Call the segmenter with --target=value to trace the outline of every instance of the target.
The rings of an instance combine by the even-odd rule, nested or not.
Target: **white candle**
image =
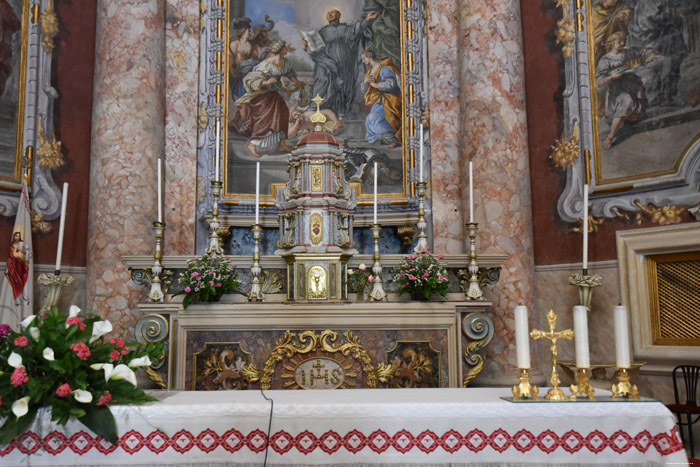
[[[59,233],[58,241],[56,258],[55,271],[60,271],[62,256],[62,248],[64,235],[64,231],[66,211],[67,198],[68,188],[68,183],[64,181],[62,192],[61,212],[60,216]]]
[[[217,118],[216,130],[215,163],[215,181],[219,181],[220,179],[219,164],[220,166],[220,148],[221,144],[220,140],[221,122]]]
[[[575,342],[576,364],[576,368],[590,368],[589,344],[587,324],[587,308],[584,306],[574,306],[573,311],[574,324]]]
[[[162,202],[162,159],[159,157],[157,160],[157,219],[159,223],[163,223]]]
[[[473,190],[473,164],[471,160],[469,163],[469,193],[470,223],[474,223],[474,204],[473,199],[474,201]]]
[[[615,337],[616,359],[616,364],[618,368],[630,368],[630,354],[629,345],[628,322],[627,310],[625,306],[616,306],[614,309],[614,323]]]
[[[584,184],[584,190],[583,213],[583,224],[582,228],[583,232],[583,269],[587,269],[588,247],[588,193],[589,189],[588,184]]]
[[[424,178],[423,177],[423,163],[424,147],[423,125],[421,122],[419,132],[420,130],[420,136],[419,159],[419,171],[420,175],[419,178],[419,182],[423,182]]]
[[[527,306],[516,306],[514,315],[515,321],[515,332],[517,356],[517,366],[521,369],[526,369],[530,368],[529,336],[528,321],[528,311]]]
[[[259,203],[260,181],[260,163],[258,160],[256,163],[256,183],[255,206],[255,224],[257,225],[259,222]]]
[[[377,163],[375,160],[374,165],[374,203],[373,222],[375,224],[377,224]]]

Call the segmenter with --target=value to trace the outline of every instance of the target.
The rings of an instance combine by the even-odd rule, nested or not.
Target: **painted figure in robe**
[[[366,139],[370,144],[378,140],[383,144],[388,144],[390,149],[401,144],[401,129],[402,125],[401,102],[400,73],[397,68],[393,65],[391,57],[378,61],[373,51],[366,50],[362,52],[362,62],[368,67],[361,88],[364,95],[366,105],[371,106],[370,112],[366,118]]]

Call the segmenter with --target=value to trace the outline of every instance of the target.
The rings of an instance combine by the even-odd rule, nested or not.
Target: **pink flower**
[[[22,366],[16,368],[11,376],[10,381],[13,386],[17,387],[29,381],[25,368]]]
[[[199,275],[199,272],[195,271],[192,273],[192,277],[193,276],[195,277]]]
[[[414,258],[413,255],[408,255],[408,259],[413,259]]]
[[[0,407],[2,404],[2,398],[0,395]]]
[[[90,350],[85,343],[80,342],[78,343],[71,344],[70,349],[74,351],[74,352],[78,358],[85,361],[91,354]]]
[[[210,286],[214,286],[214,282],[213,281],[209,281]]]
[[[417,268],[413,267],[408,270],[410,271],[416,271],[416,269]]]
[[[114,361],[119,361],[121,357],[120,351],[116,349],[113,349],[110,354],[110,358]]]
[[[366,265],[363,263],[362,263],[358,266],[358,270],[363,271],[366,269]]]
[[[369,275],[367,279],[369,283],[373,283],[375,281],[375,277],[373,275]]]
[[[426,248],[422,247],[424,248],[421,248],[421,252],[424,253],[426,252]]]
[[[124,347],[121,351],[122,356],[127,354],[129,350],[128,347]]]
[[[223,285],[219,282],[217,282],[216,287],[220,287]]]
[[[411,280],[417,280],[417,277],[413,275],[409,274],[408,279]]]
[[[64,397],[68,395],[71,391],[71,389],[68,383],[64,383],[64,384],[58,387],[56,391],[56,394],[60,397]]]
[[[191,288],[188,286],[186,287],[184,288],[186,289],[184,289],[186,293],[187,293],[191,292]]]
[[[448,279],[445,276],[439,275],[438,278],[439,281],[444,281]]]
[[[429,277],[429,273],[427,272],[425,272],[422,277],[425,278]]]
[[[409,282],[407,281],[403,284],[405,285],[409,285]]]
[[[112,397],[110,392],[107,390],[104,395],[100,396],[100,398],[97,404],[96,403],[97,406],[106,405],[110,402]]]
[[[123,347],[125,343],[123,339],[117,338],[111,338],[107,341],[112,344],[113,344],[118,348],[119,348]]]
[[[444,259],[444,255],[441,254],[439,255],[438,256],[439,259]]]
[[[18,347],[24,347],[28,344],[28,340],[26,336],[20,336],[16,338],[14,342],[14,345]]]
[[[69,317],[66,321],[66,325],[77,325],[80,329],[81,331],[85,330],[86,326],[83,322],[81,318],[80,318],[76,316],[74,317]]]

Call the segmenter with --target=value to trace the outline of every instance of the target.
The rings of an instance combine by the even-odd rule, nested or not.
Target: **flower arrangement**
[[[365,264],[361,263],[356,270],[348,269],[348,273],[352,278],[352,283],[357,294],[357,298],[360,300],[364,299],[366,291],[368,294],[370,289],[371,288],[375,278],[368,269]]]
[[[0,445],[8,443],[25,431],[34,420],[39,408],[50,407],[52,420],[64,426],[70,417],[74,417],[98,435],[114,444],[117,438],[116,425],[108,403],[139,403],[158,400],[136,387],[134,368],[151,365],[151,358],[161,357],[163,345],[150,343],[143,348],[136,344],[126,342],[120,338],[104,338],[112,329],[111,322],[94,317],[80,318],[80,308],[71,305],[68,316],[59,314],[55,307],[41,316],[31,315],[21,322],[21,332],[8,331],[0,340]]]
[[[399,264],[394,270],[394,274],[393,281],[400,286],[399,295],[410,293],[413,299],[422,299],[426,300],[430,298],[433,291],[445,297],[449,283],[445,268],[440,261],[445,257],[442,255],[434,255],[424,249],[420,253],[409,255],[401,260]]]
[[[243,293],[238,290],[239,281],[237,279],[237,273],[235,269],[235,264],[231,264],[223,256],[206,254],[199,258],[188,261],[188,269],[179,275],[179,281],[183,290],[174,295],[184,294],[183,305],[185,309],[194,299],[206,302],[214,301],[224,293]]]

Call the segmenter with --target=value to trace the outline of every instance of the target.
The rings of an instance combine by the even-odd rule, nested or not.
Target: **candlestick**
[[[521,369],[530,369],[530,363],[529,341],[528,318],[528,310],[526,306],[519,305],[515,307],[514,317],[515,321],[515,333],[517,356],[517,366]]]
[[[259,225],[259,203],[260,181],[260,163],[259,160],[256,164],[256,182],[255,205],[255,225]]]
[[[524,399],[540,400],[538,398],[539,387],[535,386],[530,383],[529,369],[520,367],[519,384],[512,386],[513,401]]]
[[[573,311],[574,325],[575,353],[576,351],[576,368],[590,368],[589,345],[587,323],[587,307],[579,305],[574,307]]]
[[[419,183],[422,183],[424,179],[423,174],[423,162],[424,148],[423,150],[424,142],[423,129],[423,125],[421,122],[419,132],[420,130],[420,136],[419,159],[419,172],[420,174],[419,179]]]
[[[262,269],[259,263],[260,259],[259,247],[261,234],[263,229],[256,221],[256,224],[252,226],[251,230],[253,234],[254,244],[253,262],[251,266],[252,279],[251,284],[251,290],[248,297],[249,301],[265,301],[264,293],[262,291],[262,285],[260,280],[260,276]]]
[[[65,221],[67,198],[68,187],[68,183],[64,181],[62,193],[61,211],[59,227],[59,233],[56,258],[55,269],[57,276],[60,272],[62,256],[62,250],[64,234]]]
[[[587,270],[588,246],[588,194],[589,188],[587,184],[584,184],[583,219],[582,229],[583,233],[583,270],[586,271]]]
[[[221,123],[219,119],[217,119],[216,124],[216,130],[215,163],[215,181],[219,181],[220,179],[219,164],[220,166],[220,137]]]
[[[469,203],[470,213],[470,223],[474,223],[474,207],[473,198],[474,200],[473,191],[473,164],[471,160],[469,163]]]
[[[60,275],[56,273],[52,274],[43,273],[38,276],[37,281],[38,283],[47,287],[48,291],[46,297],[46,301],[41,310],[48,311],[54,306],[57,306],[62,290],[66,287],[70,286],[75,280],[73,276],[64,274]]]
[[[162,285],[161,273],[163,272],[162,265],[163,251],[162,247],[163,243],[164,232],[166,225],[159,221],[153,223],[155,238],[154,262],[151,268],[151,273],[150,277],[151,287],[147,295],[150,300],[158,302],[162,302],[164,298],[164,293]]]
[[[614,309],[614,325],[615,335],[616,363],[618,368],[630,368],[630,355],[629,346],[628,323],[627,310],[625,306],[616,306]]]
[[[372,270],[374,276],[374,280],[372,284],[372,289],[369,295],[371,301],[387,301],[387,295],[383,287],[383,282],[381,278],[382,266],[380,262],[379,241],[379,235],[381,230],[381,226],[375,223],[370,227],[370,231],[372,232],[374,243],[373,263]]]
[[[212,217],[209,223],[209,234],[208,245],[205,251],[208,254],[223,254],[223,248],[221,244],[221,240],[218,233],[220,223],[218,218],[219,212],[218,204],[223,184],[219,181],[211,181],[211,187],[213,200],[212,213]]]
[[[570,400],[576,400],[578,395],[584,395],[589,400],[595,400],[594,394],[595,392],[593,387],[590,383],[590,368],[582,368],[577,368],[576,380],[575,384],[570,385]],[[578,331],[575,331],[576,334]]]
[[[424,201],[426,185],[428,185],[424,182],[419,182],[416,186],[419,200],[418,221],[417,226],[419,230],[418,241],[414,251],[415,253],[419,253],[430,250],[429,248],[425,231],[427,224],[425,217]]]
[[[373,220],[373,224],[377,224],[377,163],[375,160],[374,165],[374,203]]]
[[[474,223],[469,223],[467,226],[470,246],[468,271],[468,288],[465,293],[465,299],[470,300],[481,300],[483,297],[483,293],[480,287],[478,275],[479,273],[479,266],[477,262],[476,239],[478,224]],[[462,270],[458,273],[462,274]]]
[[[160,157],[157,160],[157,219],[158,223],[163,223],[162,202],[162,161]]]

